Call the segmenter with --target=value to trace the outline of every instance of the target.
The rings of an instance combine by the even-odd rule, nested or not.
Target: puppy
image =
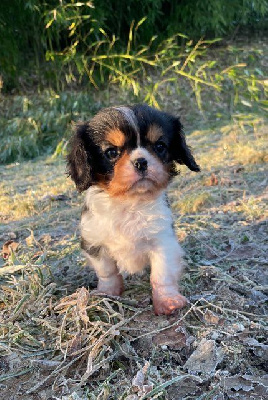
[[[91,121],[78,124],[71,142],[70,152],[67,158],[69,174],[75,183],[79,192],[86,191],[81,220],[81,247],[89,263],[95,270],[98,277],[97,292],[118,296],[123,293],[123,279],[121,273],[125,271],[131,274],[142,271],[147,264],[151,266],[151,284],[154,310],[156,314],[171,314],[174,310],[184,307],[187,299],[178,292],[178,280],[183,268],[183,251],[178,243],[173,228],[172,217],[165,191],[171,179],[176,173],[176,163],[184,164],[191,170],[197,173],[200,169],[187,146],[179,118],[144,105],[135,105],[128,107],[122,106],[103,109]]]

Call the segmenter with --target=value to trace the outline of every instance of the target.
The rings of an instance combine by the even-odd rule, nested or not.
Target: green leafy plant
[[[29,88],[29,75],[31,84],[37,85],[41,88],[51,85],[58,90],[63,88],[61,80],[66,74],[68,84],[77,78],[67,71],[70,64],[64,66],[53,57],[55,51],[64,53],[66,61],[75,62],[78,70],[83,70],[88,66],[82,55],[87,61],[88,56],[94,56],[98,47],[98,54],[105,55],[106,50],[105,39],[112,43],[118,53],[123,53],[129,40],[129,27],[146,18],[146,23],[140,24],[139,29],[132,44],[137,51],[153,38],[158,37],[156,45],[179,32],[191,32],[190,36],[196,40],[201,37],[212,39],[219,36],[234,35],[240,27],[244,27],[253,32],[261,29],[264,31],[267,24],[268,6],[266,0],[239,0],[223,2],[219,0],[186,0],[178,2],[173,0],[112,0],[84,1],[68,0],[49,0],[45,2],[40,0],[15,0],[11,2],[3,0],[0,5],[0,69],[3,81],[3,87],[5,91],[9,91],[15,87],[21,89]],[[184,44],[186,39],[180,38],[180,44]],[[91,64],[88,71],[90,76]],[[82,57],[75,57],[78,53]],[[46,59],[52,61],[48,63]]]
[[[2,128],[0,134],[0,162],[7,162],[29,158],[42,154],[64,154],[72,120],[87,118],[104,104],[115,103],[126,93],[127,102],[145,102],[159,108],[164,106],[167,97],[182,98],[193,108],[192,102],[188,99],[194,94],[197,106],[193,112],[197,113],[197,107],[204,116],[204,111],[220,115],[225,111],[231,116],[235,110],[241,111],[244,107],[254,109],[258,107],[264,110],[267,106],[266,95],[267,85],[261,62],[263,54],[262,50],[241,53],[240,49],[233,46],[223,49],[218,46],[216,58],[209,49],[220,39],[201,39],[196,41],[183,34],[177,33],[162,39],[155,34],[145,43],[143,30],[156,20],[158,14],[148,15],[137,22],[131,21],[125,40],[110,33],[101,26],[108,21],[94,18],[100,10],[100,5],[85,1],[50,1],[41,7],[39,0],[32,0],[24,4],[19,1],[19,9],[23,12],[25,6],[31,14],[31,25],[43,24],[43,29],[38,40],[29,41],[30,47],[37,58],[29,54],[33,69],[30,74],[34,76],[31,82],[20,79],[27,95],[3,98],[0,113],[0,121]],[[38,96],[29,93],[36,84],[36,80],[52,87]],[[19,58],[16,48],[13,59],[14,63],[8,63],[14,73],[14,80],[18,75]],[[96,104],[93,93],[101,92],[106,99]],[[26,29],[22,40],[27,41],[29,33]],[[118,92],[120,87],[120,96],[114,99],[114,93]],[[42,37],[42,47],[36,42]],[[47,64],[42,59],[45,51]],[[8,73],[2,75],[5,87],[5,77]],[[23,22],[18,19],[18,26]],[[22,12],[21,17],[27,17]],[[25,54],[25,64],[28,58]],[[12,32],[7,30],[8,36]],[[155,7],[160,5],[160,0]],[[25,20],[25,26],[29,28]],[[76,92],[70,92],[70,88]]]

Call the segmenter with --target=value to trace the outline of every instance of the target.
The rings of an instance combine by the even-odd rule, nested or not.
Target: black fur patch
[[[166,193],[165,196],[165,201],[168,208],[171,208],[170,202],[168,197]]]
[[[165,196],[165,201],[168,208],[171,208],[171,205],[168,197],[166,193]],[[175,226],[174,221],[172,221],[171,226],[173,232],[175,235]]]
[[[89,243],[83,238],[81,238],[81,247],[89,256],[94,257],[96,258],[100,256],[100,251],[101,253],[102,246],[93,246]]]

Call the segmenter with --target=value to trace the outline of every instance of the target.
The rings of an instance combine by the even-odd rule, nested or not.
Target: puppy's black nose
[[[133,162],[135,168],[140,172],[145,172],[147,169],[148,164],[146,159],[144,158],[137,158],[134,162],[134,164]]]

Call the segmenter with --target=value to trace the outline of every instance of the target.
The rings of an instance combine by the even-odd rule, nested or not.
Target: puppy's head
[[[175,163],[185,164],[190,170],[198,172],[200,168],[196,163],[186,143],[181,124],[178,118],[145,105],[136,105],[131,107],[115,107],[102,110],[89,122],[82,123],[76,126],[76,130],[71,141],[71,148],[68,158],[68,172],[80,192],[86,190],[92,185],[98,185],[112,196],[148,198],[157,196],[161,190],[165,189],[175,171]]]

